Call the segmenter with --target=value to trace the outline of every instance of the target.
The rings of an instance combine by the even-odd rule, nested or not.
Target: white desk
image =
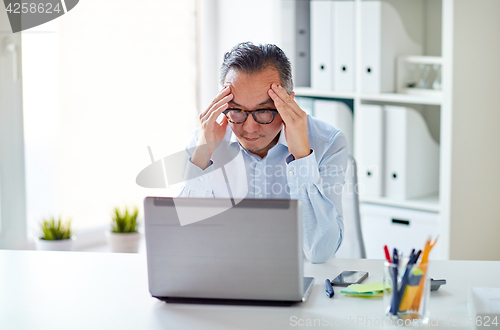
[[[383,312],[382,300],[365,299],[344,297],[336,287],[334,298],[328,299],[325,294],[324,280],[335,276],[343,270],[367,270],[370,274],[365,283],[382,281],[382,260],[357,260],[333,259],[325,264],[317,265],[306,263],[305,276],[315,276],[316,281],[309,299],[304,303],[289,307],[267,307],[167,304],[149,296],[145,255],[71,252],[7,251],[0,251],[0,329],[12,330],[39,329],[93,329],[256,329],[309,328],[298,323],[317,320],[315,329],[322,322],[330,322],[327,326],[358,320],[358,327],[369,327],[368,318],[375,322],[382,320]],[[432,292],[430,302],[431,319],[439,318],[439,325],[445,328],[458,328],[444,325],[445,318],[459,323],[460,317],[468,318],[467,299],[470,285],[499,287],[500,262],[472,261],[431,261],[429,273],[434,278],[445,278],[448,283],[436,292]]]

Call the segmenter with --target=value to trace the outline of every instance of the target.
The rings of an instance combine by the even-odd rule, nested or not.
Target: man
[[[200,126],[187,149],[190,157],[186,169],[192,179],[185,183],[181,196],[205,197],[278,198],[299,199],[302,205],[303,217],[303,248],[306,258],[315,263],[322,263],[332,256],[342,243],[343,225],[341,196],[348,156],[346,138],[342,132],[330,125],[306,114],[294,101],[294,97],[290,63],[283,51],[274,45],[256,45],[248,42],[237,45],[225,55],[221,70],[220,82],[223,88],[205,111],[200,114]],[[212,175],[219,149],[224,149],[223,142],[240,152],[240,158],[220,176]],[[222,113],[222,121],[216,121]],[[224,164],[217,164],[222,168]]]

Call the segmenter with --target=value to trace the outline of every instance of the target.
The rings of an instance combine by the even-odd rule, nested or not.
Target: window
[[[19,34],[12,34],[4,6],[0,4],[0,248],[22,248],[25,242],[26,219],[25,212],[24,165],[23,132],[22,89],[20,70],[21,38]]]
[[[142,206],[143,197],[150,195],[165,196],[176,194],[173,190],[142,189],[135,182],[136,175],[151,162],[147,147],[151,146],[156,160],[183,149],[197,123],[196,96],[196,1],[175,1],[153,0],[145,2],[126,0],[80,1],[72,11],[60,18],[36,28],[44,33],[23,33],[23,49],[27,199],[28,221],[31,232],[43,217],[52,214],[72,218],[76,230],[80,230],[109,225],[113,206]]]

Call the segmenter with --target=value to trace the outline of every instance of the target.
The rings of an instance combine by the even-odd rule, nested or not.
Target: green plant
[[[40,227],[42,231],[43,235],[40,239],[45,240],[61,240],[70,239],[72,234],[71,227],[71,219],[70,219],[64,223],[60,217],[56,220],[54,216],[45,219],[40,223]]]
[[[129,211],[126,207],[122,214],[118,208],[114,208],[114,214],[112,220],[112,233],[136,233],[138,225],[137,218],[139,210],[136,206],[130,214]]]

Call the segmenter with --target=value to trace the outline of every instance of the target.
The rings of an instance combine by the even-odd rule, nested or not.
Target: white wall
[[[28,219],[32,225],[48,214],[61,214],[73,218],[76,230],[108,224],[113,206],[135,205],[141,206],[143,198],[148,195],[175,195],[174,189],[158,190],[141,188],[135,184],[136,175],[151,162],[146,148],[151,145],[156,159],[183,149],[192,131],[197,124],[196,107],[196,46],[195,1],[173,1],[151,0],[144,6],[130,0],[87,0],[81,2],[69,13],[50,23],[42,25],[40,29],[50,29],[56,33],[35,35],[25,42],[24,62],[26,75],[25,100],[26,154],[27,159]]]
[[[274,0],[255,0],[251,1],[241,0],[219,0],[218,8],[219,12],[218,28],[219,30],[219,39],[218,56],[221,62],[224,53],[229,50],[238,43],[246,41],[250,41],[254,43],[275,43],[280,41],[280,1]]]
[[[204,30],[200,33],[201,49],[204,57],[199,61],[204,84],[200,86],[200,108],[205,109],[216,95],[219,89],[219,70],[223,60],[224,53],[240,42],[250,41],[254,43],[274,43],[279,45],[281,40],[281,5],[280,0],[200,0],[202,9],[200,20]],[[212,59],[207,62],[207,58]],[[207,40],[211,40],[204,44]]]
[[[453,83],[451,204],[450,259],[459,259],[500,260],[500,142],[500,104],[498,100],[499,89],[498,78],[500,74],[500,44],[497,37],[500,30],[500,21],[497,16],[500,11],[500,2],[496,0],[471,1],[467,0],[454,0]]]

